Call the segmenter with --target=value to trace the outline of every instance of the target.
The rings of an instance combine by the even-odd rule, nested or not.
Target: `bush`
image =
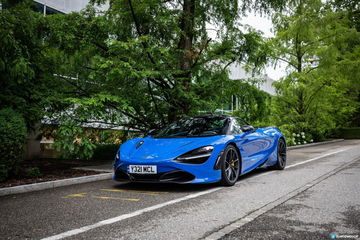
[[[104,160],[108,159],[117,147],[128,138],[128,131],[123,131],[107,129],[83,128],[85,127],[80,126],[74,122],[66,122],[56,128],[46,128],[47,134],[55,138],[54,148],[61,152],[60,157],[68,159],[89,160],[97,159]],[[96,153],[96,148],[99,148]],[[109,149],[111,153],[108,153]]]
[[[61,152],[60,157],[68,159],[79,159],[84,160],[91,159],[96,145],[86,136],[85,129],[73,123],[69,122],[63,124],[54,131],[54,135],[55,139],[54,147]]]
[[[292,138],[290,139],[291,145],[300,145],[304,144],[313,143],[313,138],[311,134],[303,132],[299,132],[301,133],[292,133]]]
[[[27,178],[37,178],[42,176],[42,174],[39,168],[37,167],[29,167],[24,170],[23,176]]]
[[[22,156],[24,149],[24,145],[26,137],[26,127],[25,122],[23,118],[20,114],[9,108],[4,109],[0,110],[0,174],[0,182],[5,181],[9,177],[16,174],[22,161]]]
[[[119,145],[115,144],[97,144],[92,157],[92,160],[114,160],[116,153],[119,148]]]
[[[340,138],[349,139],[360,139],[360,127],[353,127],[349,128],[343,128],[339,130],[339,136]]]

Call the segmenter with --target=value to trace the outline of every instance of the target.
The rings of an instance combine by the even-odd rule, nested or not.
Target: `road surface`
[[[292,150],[288,151],[287,168],[283,171],[260,170],[241,177],[234,187],[221,187],[216,184],[204,185],[133,184],[119,183],[108,180],[69,186],[29,193],[0,197],[0,239],[157,239],[293,239],[309,239],[354,238],[360,238],[360,140],[346,140],[346,141]]]

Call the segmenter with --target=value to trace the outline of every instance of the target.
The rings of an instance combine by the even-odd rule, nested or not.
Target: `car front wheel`
[[[225,186],[231,186],[235,184],[239,176],[240,172],[240,165],[241,167],[240,161],[240,157],[235,147],[231,145],[228,145],[224,151],[221,161],[221,167],[222,175],[221,184]]]

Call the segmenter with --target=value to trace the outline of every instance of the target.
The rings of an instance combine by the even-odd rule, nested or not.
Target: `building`
[[[252,75],[252,74],[245,71],[244,67],[240,64],[233,64],[229,66],[230,72],[230,79],[236,80],[239,79],[248,79],[250,78],[263,79],[266,81],[258,84],[257,87],[262,90],[272,95],[275,95],[275,90],[272,84],[275,81],[266,75],[258,74]]]
[[[272,84],[275,81],[266,75],[258,74],[254,74],[254,75],[246,71],[243,65],[237,63],[235,64],[231,64],[229,67],[229,78],[235,81],[238,80],[245,79],[243,80],[256,79],[262,80],[259,83],[255,83],[255,86],[259,89],[264,91],[270,94],[271,95],[275,95],[275,89]],[[236,96],[232,96],[230,100],[229,98],[229,103],[224,105],[223,109],[220,110],[220,112],[225,113],[230,113],[234,111],[239,110],[239,101]]]
[[[88,4],[90,0],[32,0],[34,1],[36,5],[36,9],[40,12],[44,14],[52,14],[57,13],[68,14],[72,12],[76,12],[80,11],[85,8]],[[100,10],[105,10],[108,8],[108,4],[105,4],[97,7]]]

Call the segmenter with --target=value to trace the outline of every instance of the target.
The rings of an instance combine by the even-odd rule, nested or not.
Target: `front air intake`
[[[175,171],[171,172],[165,173],[160,177],[160,181],[163,182],[169,182],[184,183],[192,181],[195,177],[191,174],[187,172],[183,171]]]

